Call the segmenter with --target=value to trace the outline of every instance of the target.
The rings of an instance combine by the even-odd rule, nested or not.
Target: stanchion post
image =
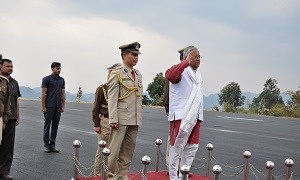
[[[286,171],[286,180],[291,180],[292,176],[291,178],[292,174],[292,167],[294,164],[293,160],[289,158],[285,160],[285,164],[287,168]]]
[[[243,154],[244,158],[245,158],[244,173],[244,180],[248,180],[249,176],[249,159],[251,156],[251,152],[249,151],[245,151]]]
[[[100,175],[103,176],[104,172],[103,163],[104,165],[103,150],[106,146],[106,142],[104,140],[100,140],[98,146],[99,144],[100,152],[99,156],[100,160]]]
[[[104,157],[104,162],[105,166],[103,170],[102,180],[107,180],[108,173],[107,172],[108,169],[105,167],[108,167],[108,157],[110,154],[111,153],[109,148],[105,147],[102,152]]]
[[[272,180],[272,170],[274,167],[274,163],[271,161],[267,161],[265,164],[267,171],[266,180]]]
[[[207,144],[206,148],[208,151],[207,165],[206,168],[206,176],[209,177],[210,173],[210,168],[211,164],[210,166],[211,160],[211,153],[213,149],[213,144],[209,143],[210,144]]]
[[[213,180],[219,180],[219,175],[221,174],[222,170],[221,166],[217,165],[214,165],[212,169],[212,171],[215,175],[215,179]]]
[[[142,175],[142,180],[147,180],[146,176],[147,172],[148,165],[151,163],[151,158],[147,155],[145,155],[142,159],[143,168]]]
[[[73,147],[75,148],[74,151],[74,160],[75,162],[74,175],[75,180],[78,178],[78,166],[79,168],[78,164],[79,166],[78,160],[79,162],[79,149],[81,146],[81,142],[79,140],[75,140],[73,143]]]
[[[190,166],[188,165],[183,165],[180,170],[180,171],[182,175],[182,180],[187,180],[188,178],[188,177],[190,170]]]
[[[156,148],[157,151],[156,158],[155,171],[158,172],[159,163],[160,155],[160,145],[162,144],[162,140],[160,139],[156,139],[155,144],[157,145]]]

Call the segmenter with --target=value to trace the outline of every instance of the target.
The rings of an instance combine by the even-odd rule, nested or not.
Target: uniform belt
[[[109,116],[110,115],[106,114],[102,116],[105,118],[109,118]]]

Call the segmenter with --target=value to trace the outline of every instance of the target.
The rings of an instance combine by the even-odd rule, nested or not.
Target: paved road
[[[200,146],[196,156],[198,160],[193,164],[193,172],[199,174],[205,175],[204,159],[207,155],[206,144],[211,143],[214,145],[213,156],[222,166],[224,175],[220,176],[222,180],[238,180],[243,179],[243,172],[239,173],[244,162],[243,153],[246,149],[252,153],[250,163],[260,172],[255,172],[257,178],[250,171],[250,179],[265,179],[264,174],[266,174],[265,162],[271,160],[276,164],[273,173],[277,179],[284,179],[285,167],[284,163],[285,159],[289,158],[293,159],[295,164],[293,168],[293,179],[300,179],[300,170],[299,166],[300,158],[300,142],[299,138],[300,134],[300,121],[293,119],[226,113],[210,112],[204,112],[205,122],[201,124],[201,135]],[[32,101],[26,101],[20,100],[21,123],[17,128],[15,148],[15,156],[11,173],[17,180],[34,180],[39,179],[44,180],[70,180],[73,175],[74,164],[72,158],[74,149],[72,145],[73,141],[77,139],[83,143],[80,149],[80,161],[82,165],[88,168],[92,166],[97,145],[97,136],[92,130],[93,124],[91,118],[91,114],[92,104],[85,104],[67,103],[66,110],[62,116],[57,139],[57,147],[62,151],[58,154],[52,153],[48,154],[43,152],[43,143],[42,139],[43,127],[43,117],[40,106],[40,102]],[[159,138],[166,142],[168,131],[168,123],[163,109],[157,108],[143,108],[143,125],[140,127],[134,156],[130,173],[136,173],[142,169],[141,159],[144,155],[148,155],[152,158],[152,162],[149,167],[150,172],[155,170],[155,165],[156,147],[154,141]],[[165,150],[166,146],[164,142],[161,147],[163,156],[165,156]],[[92,169],[86,169],[83,173],[88,176]],[[160,163],[160,169],[165,169],[164,165]],[[199,169],[195,168],[203,167]]]

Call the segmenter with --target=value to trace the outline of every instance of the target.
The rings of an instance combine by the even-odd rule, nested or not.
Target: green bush
[[[235,113],[240,113],[247,114],[248,112],[245,108],[241,107],[239,109],[238,107],[235,111]]]
[[[268,114],[272,116],[281,117],[289,117],[290,113],[288,107],[284,106],[286,105],[280,104],[276,104],[278,105],[274,105],[270,110]]]
[[[219,112],[219,107],[216,105],[215,105],[212,110],[215,111]]]
[[[152,105],[155,106],[163,106],[164,105],[163,102],[163,96],[158,96],[160,95],[155,94],[153,98]]]
[[[233,112],[233,108],[232,105],[228,104],[229,103],[224,103],[223,106],[223,111],[226,112]]]
[[[293,108],[295,109],[291,110],[290,115],[291,117],[300,118],[300,109]]]

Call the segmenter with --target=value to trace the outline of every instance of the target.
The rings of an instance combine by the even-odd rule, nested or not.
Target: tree
[[[299,90],[294,92],[292,91],[288,91],[288,95],[289,94],[291,99],[288,101],[288,105],[291,112],[291,116],[294,117],[298,117],[299,119],[300,115],[300,88],[299,86]]]
[[[259,114],[260,102],[260,100],[256,97],[255,96],[252,100],[252,102],[253,103],[249,104],[249,112],[256,114]]]
[[[152,102],[147,95],[143,95],[142,98],[142,104],[145,105],[150,105]]]
[[[153,105],[155,105],[162,106],[163,104],[162,100],[163,98],[164,89],[165,77],[164,77],[162,72],[158,73],[160,74],[156,74],[156,76],[153,80],[148,86],[147,91],[152,99],[153,99],[152,104]]]
[[[219,100],[218,100],[220,105],[226,105],[226,107],[227,111],[231,111],[236,110],[237,107],[243,105],[245,100],[245,96],[242,96],[239,84],[237,83],[231,82],[220,91],[222,92],[218,94],[219,98]]]
[[[277,86],[278,83],[276,79],[275,79],[270,78],[266,80],[263,91],[259,94],[258,98],[257,98],[260,103],[260,110],[261,108],[262,112],[265,112],[265,110],[270,110],[274,105],[279,104],[284,104],[284,102],[281,96],[280,95],[280,90]]]

